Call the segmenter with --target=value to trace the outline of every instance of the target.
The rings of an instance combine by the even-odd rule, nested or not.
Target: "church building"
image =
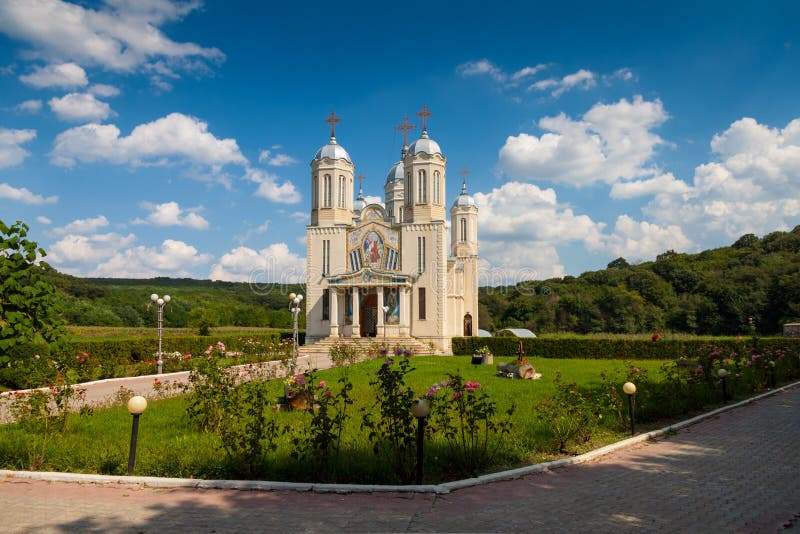
[[[447,160],[438,143],[428,135],[427,120],[431,114],[424,106],[417,115],[423,120],[420,138],[408,145],[408,131],[416,128],[405,120],[397,127],[404,135],[401,157],[389,170],[384,187],[384,203],[366,204],[359,179],[358,197],[354,199],[355,163],[335,136],[335,125],[341,120],[333,114],[326,120],[331,126],[330,140],[317,151],[311,163],[311,216],[307,231],[306,343],[326,338],[377,337],[397,345],[411,338],[430,344],[437,352],[450,353],[452,337],[476,335],[478,327],[478,276],[477,205],[467,191],[464,177],[461,192],[451,204],[448,224],[446,190]]]

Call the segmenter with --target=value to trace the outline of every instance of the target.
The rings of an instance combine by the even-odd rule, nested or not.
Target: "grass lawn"
[[[499,378],[493,365],[473,366],[468,356],[450,357],[414,357],[410,359],[415,370],[407,375],[407,383],[419,397],[434,383],[447,378],[447,373],[459,373],[467,380],[477,381],[497,404],[499,413],[515,404],[514,427],[499,448],[493,470],[516,466],[557,457],[545,439],[546,431],[536,416],[535,405],[555,393],[554,377],[559,371],[564,382],[576,382],[582,389],[601,386],[600,371],[623,370],[626,364],[616,360],[575,360],[537,359],[532,362],[543,376],[539,381]],[[96,411],[90,418],[70,414],[66,433],[51,432],[45,440],[40,433],[31,435],[21,423],[0,427],[0,466],[7,469],[31,469],[93,473],[122,474],[126,471],[131,418],[123,406]],[[233,472],[217,436],[197,431],[186,414],[187,400],[183,397],[151,401],[140,421],[136,474],[150,476],[209,478],[241,478]],[[335,482],[391,483],[391,476],[373,453],[371,445],[361,428],[361,412],[372,408],[376,398],[368,383],[383,361],[379,359],[358,364],[348,371],[354,386],[352,394],[355,403],[351,407]],[[289,428],[278,439],[278,449],[266,456],[263,479],[308,481],[318,479],[307,463],[290,457],[292,433],[307,423],[310,414],[303,412],[271,412],[270,417]],[[437,482],[458,477],[437,459],[444,454],[444,443],[426,443],[426,482]],[[572,446],[570,452],[582,452],[623,438],[626,434],[617,430],[618,421],[608,419],[593,436],[590,442]],[[337,391],[341,368],[317,372],[315,380],[325,379]],[[665,362],[649,360],[629,363],[650,371],[651,378],[657,379],[659,367]],[[269,382],[270,398],[283,395],[283,380]],[[502,363],[513,359],[496,358],[495,363]],[[36,457],[44,458],[37,466]]]

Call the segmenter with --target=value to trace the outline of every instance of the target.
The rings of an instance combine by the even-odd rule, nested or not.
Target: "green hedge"
[[[57,352],[62,356],[75,356],[84,352],[99,360],[121,364],[142,360],[150,360],[157,351],[157,337],[138,337],[107,339],[70,339],[63,341]],[[243,335],[237,334],[203,336],[193,335],[166,338],[162,338],[162,352],[179,352],[196,356],[202,355],[209,345],[214,345],[218,342],[222,342],[228,351],[243,351],[246,340],[252,340],[259,343],[269,343],[292,338],[292,332],[270,332]],[[301,344],[304,336],[300,335]]]
[[[695,358],[712,350],[718,350],[725,354],[736,353],[749,355],[753,347],[753,340],[749,338],[685,339],[661,339],[654,341],[643,339],[603,338],[521,338],[505,337],[461,337],[452,339],[452,349],[454,354],[465,355],[476,353],[481,347],[486,346],[497,356],[510,356],[517,355],[519,342],[522,341],[525,356],[544,358],[607,359],[625,359],[630,360]],[[800,338],[770,337],[756,339],[757,351],[789,348],[800,349]]]

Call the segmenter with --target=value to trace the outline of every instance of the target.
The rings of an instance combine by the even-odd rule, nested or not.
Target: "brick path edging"
[[[563,467],[585,463],[618,450],[646,441],[655,439],[731,410],[741,407],[800,385],[798,381],[730,405],[725,406],[666,427],[628,438],[577,456],[537,464],[461,480],[433,485],[374,485],[306,483],[238,480],[209,480],[153,477],[121,476],[52,472],[0,470],[0,477],[59,482],[98,484],[119,484],[138,485],[156,488],[181,488],[226,489],[256,491],[288,491],[326,493],[421,493],[446,494],[459,489],[506,480],[512,480],[528,475]]]

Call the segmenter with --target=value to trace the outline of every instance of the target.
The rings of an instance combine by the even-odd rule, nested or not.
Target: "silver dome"
[[[463,207],[468,207],[473,206],[478,207],[473,197],[470,196],[467,192],[465,178],[462,182],[462,188],[461,193],[455,200],[453,204],[452,208]]]
[[[441,150],[438,143],[428,137],[427,131],[423,131],[421,137],[409,147],[408,152],[411,156],[420,153],[425,153],[430,155],[435,154],[442,154]]]
[[[347,151],[342,146],[337,144],[335,137],[331,137],[329,143],[321,147],[316,153],[313,159],[316,161],[322,160],[324,158],[335,160],[336,159],[344,159],[351,163],[353,163]]]
[[[361,197],[359,197],[359,198],[355,200],[353,206],[354,212],[359,212],[363,211],[367,204],[365,200]]]
[[[400,181],[404,179],[404,165],[402,161],[399,161],[391,168],[386,177],[386,182],[389,183]]]

